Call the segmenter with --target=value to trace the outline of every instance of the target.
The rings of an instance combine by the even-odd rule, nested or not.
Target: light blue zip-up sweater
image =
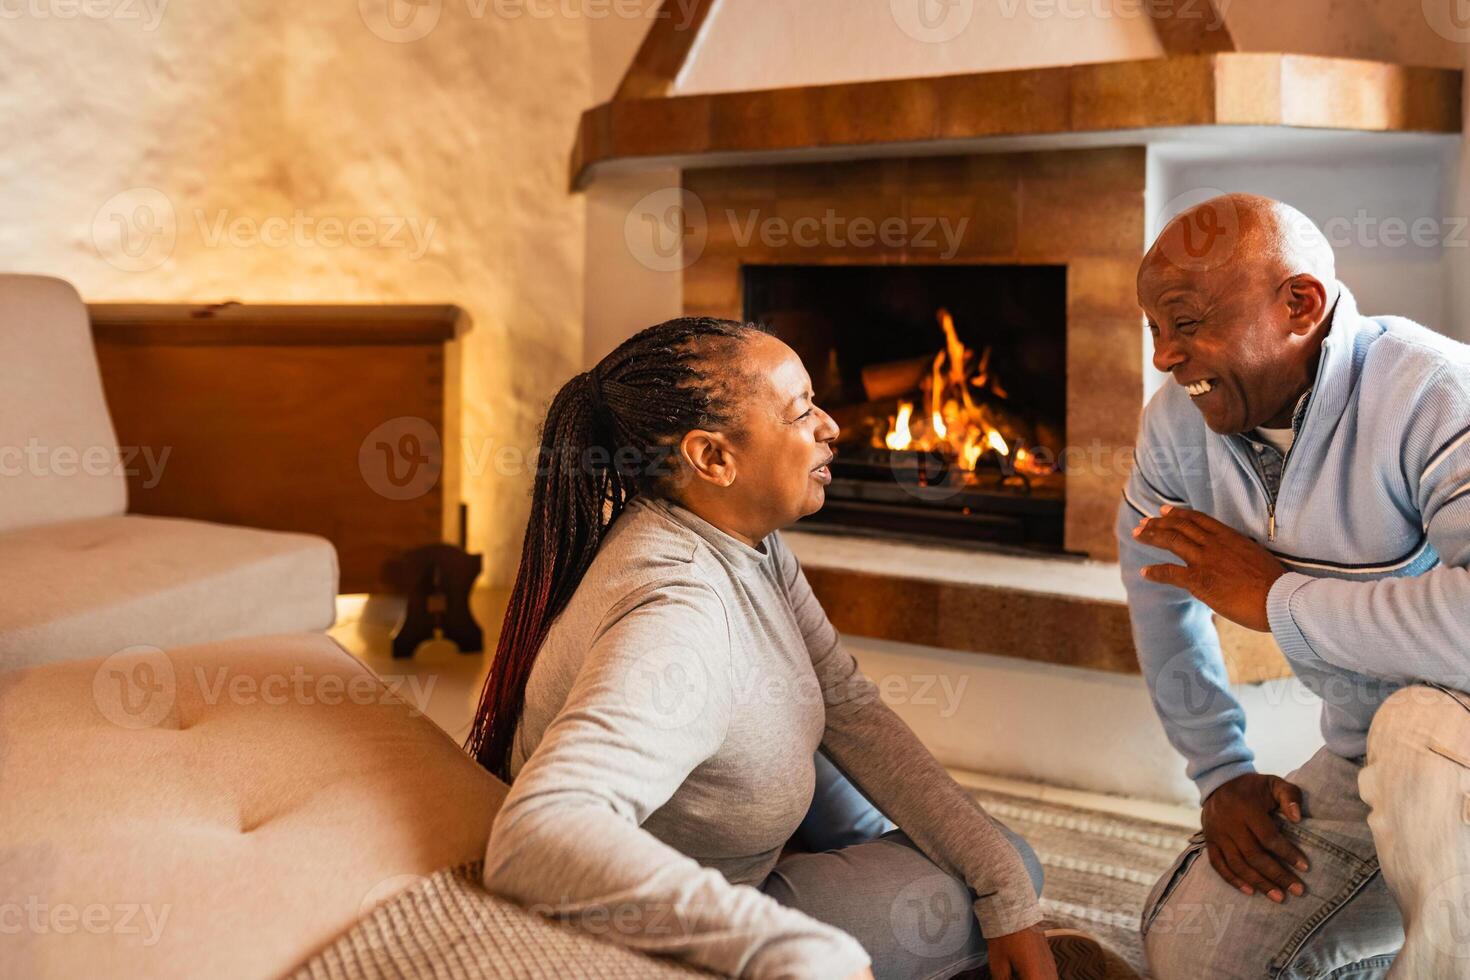
[[[1211,432],[1183,388],[1171,380],[1152,398],[1143,413],[1134,466],[1118,513],[1117,534],[1135,641],[1143,671],[1170,742],[1187,759],[1187,772],[1205,799],[1216,787],[1253,769],[1253,755],[1244,742],[1245,717],[1229,686],[1210,609],[1183,590],[1144,579],[1141,567],[1180,559],[1130,536],[1141,516],[1156,517],[1165,503],[1189,507],[1212,516],[1272,550],[1289,571],[1271,589],[1267,611],[1272,632],[1302,682],[1323,699],[1321,725],[1327,748],[1346,759],[1364,755],[1369,725],[1379,705],[1398,688],[1421,681],[1470,690],[1470,348],[1400,317],[1364,317],[1344,286],[1321,355],[1314,388],[1294,420],[1295,442],[1284,462],[1278,494],[1254,457],[1259,450],[1250,439]]]

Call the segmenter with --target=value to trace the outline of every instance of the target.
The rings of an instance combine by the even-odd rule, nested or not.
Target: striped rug
[[[1138,932],[1142,906],[1154,883],[1186,846],[1190,832],[1178,826],[980,790],[971,791],[989,812],[1025,838],[1035,850],[1045,870],[1046,880],[1041,905],[1051,924],[1083,930],[1096,937],[1119,958],[1109,980],[1144,974],[1145,964]]]

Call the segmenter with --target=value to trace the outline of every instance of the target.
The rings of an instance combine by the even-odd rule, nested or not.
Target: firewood
[[[868,401],[879,401],[900,396],[917,390],[929,371],[933,358],[927,355],[905,360],[869,365],[862,369],[862,380]]]

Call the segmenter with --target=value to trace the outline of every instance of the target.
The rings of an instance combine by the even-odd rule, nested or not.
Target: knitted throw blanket
[[[290,976],[291,980],[503,980],[563,980],[574,977],[592,980],[685,980],[710,974],[663,959],[654,958],[547,919],[488,893],[482,886],[482,865],[478,862],[436,872],[365,915],[350,930],[298,967]]]

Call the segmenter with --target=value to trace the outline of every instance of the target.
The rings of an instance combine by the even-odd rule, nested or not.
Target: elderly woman
[[[777,530],[822,507],[838,426],[817,405],[803,364],[789,347],[750,324],[684,317],[642,331],[560,390],[548,411],[521,565],[469,747],[483,765],[513,785],[490,835],[485,871],[488,889],[627,945],[727,975],[757,978],[952,977],[987,965],[992,976],[1039,980],[1058,976],[1055,958],[1087,960],[1073,976],[1099,976],[1095,946],[1079,937],[1051,947],[1039,926],[1039,869],[1025,843],[999,826],[948,775],[857,669]],[[792,838],[813,848],[824,853],[791,852]],[[902,828],[890,830],[868,799]]]

